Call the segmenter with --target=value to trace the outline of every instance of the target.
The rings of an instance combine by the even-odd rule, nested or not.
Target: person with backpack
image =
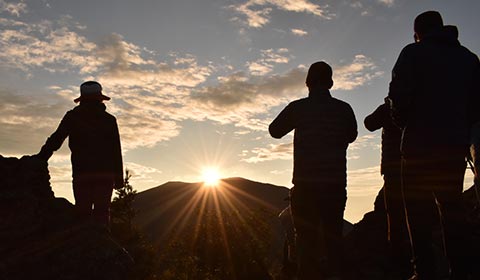
[[[343,216],[346,202],[346,152],[348,145],[357,138],[357,125],[354,113],[350,105],[331,96],[330,89],[333,85],[332,74],[332,69],[327,63],[320,61],[311,65],[308,71],[306,82],[309,92],[308,97],[294,101],[287,105],[273,121],[268,128],[272,137],[279,139],[294,130],[294,155],[293,178],[294,189],[291,195],[291,208],[296,235],[296,242],[298,270],[297,271],[298,279],[340,279],[341,273]]]

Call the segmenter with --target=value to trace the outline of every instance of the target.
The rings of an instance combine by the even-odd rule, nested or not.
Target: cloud
[[[127,41],[120,34],[111,34],[98,43],[91,42],[82,35],[83,29],[69,17],[63,17],[56,22],[46,21],[28,24],[17,20],[0,20],[2,27],[0,34],[0,66],[4,68],[18,69],[30,76],[38,70],[48,71],[53,73],[62,72],[80,73],[79,84],[82,80],[95,79],[102,83],[106,94],[112,96],[112,101],[107,103],[108,110],[116,115],[118,120],[124,148],[128,150],[138,147],[150,147],[162,141],[166,141],[178,135],[181,127],[178,122],[190,117],[186,98],[190,89],[205,81],[213,69],[209,66],[200,66],[193,56],[172,54],[162,62],[156,59],[153,53]],[[52,106],[41,100],[32,101],[25,97],[26,100],[15,99],[16,94],[10,92],[8,97],[2,96],[6,103],[0,110],[0,114],[7,116],[2,121],[11,133],[5,139],[14,142],[15,138],[25,135],[28,130],[42,131],[38,133],[43,139],[52,132],[63,114],[48,114]],[[59,84],[48,88],[61,104],[54,112],[71,109],[73,98],[78,97],[78,87]],[[33,120],[41,118],[46,121],[36,127]],[[35,109],[43,115],[42,106],[46,107],[44,117],[39,116]],[[31,93],[38,95],[46,89],[39,89],[37,93]]]
[[[153,167],[147,166],[132,162],[125,162],[124,165],[124,169],[129,171],[132,176],[129,182],[134,186],[138,184],[141,185],[148,185],[153,186],[158,181],[153,177],[156,175],[162,174],[162,171],[158,169]]]
[[[0,62],[3,67],[7,67],[20,69],[28,73],[34,69],[40,69],[52,72],[62,72],[78,70],[82,73],[88,73],[96,70],[98,64],[95,59],[94,52],[96,46],[85,38],[74,31],[76,27],[68,25],[68,18],[64,18],[57,22],[43,21],[39,23],[28,24],[20,21],[8,20],[4,20],[0,21],[2,28],[0,32]]]
[[[274,175],[278,175],[291,174],[292,172],[292,170],[290,169],[287,169],[283,170],[274,170],[269,172]]]
[[[349,145],[348,150],[348,155],[347,159],[350,160],[356,160],[361,158],[361,157],[360,153],[367,150],[370,152],[376,150],[380,149],[381,147],[379,139],[379,134],[368,134],[357,138],[353,143]]]
[[[265,117],[273,107],[284,104],[293,98],[297,98],[305,94],[305,88],[304,84],[305,72],[304,68],[295,68],[285,73],[266,76],[250,76],[242,72],[237,72],[231,75],[220,78],[218,83],[214,85],[197,88],[191,92],[191,98],[195,107],[199,111],[197,115],[223,124],[228,123],[253,130],[260,130],[264,131],[268,125],[268,121]]]
[[[358,87],[362,86],[366,84],[375,78],[380,77],[385,73],[379,70],[373,61],[373,60],[361,54],[357,54],[354,58],[353,62],[342,66],[334,67],[333,71],[334,73],[333,79],[334,83],[333,89],[342,90],[352,90]]]
[[[0,12],[6,12],[17,17],[18,17],[22,14],[27,13],[27,6],[23,1],[16,3],[7,2],[3,0],[0,0]]]
[[[251,151],[243,151],[241,161],[249,163],[255,163],[267,161],[278,160],[291,160],[293,156],[293,143],[285,143],[281,144],[271,144],[266,148],[256,148]],[[253,154],[253,156],[250,155]]]
[[[377,2],[384,5],[388,7],[390,7],[394,6],[395,2],[395,0],[377,0]]]
[[[197,119],[208,119],[222,123],[228,123],[253,130],[260,130],[265,131],[268,125],[268,118],[274,108],[306,95],[307,90],[305,86],[306,69],[303,65],[281,74],[261,75],[249,75],[241,71],[219,78],[217,84],[195,88],[190,92],[190,97],[195,105]],[[382,74],[371,59],[363,55],[356,55],[352,62],[338,66],[334,66],[334,89],[341,90],[352,90],[366,84]]]
[[[353,143],[349,145],[349,150],[352,151],[362,150],[366,148],[372,148],[376,149],[380,148],[379,143],[378,145],[379,135],[377,134],[367,134],[357,138]]]
[[[380,173],[380,166],[371,167],[347,171],[347,178],[348,186],[347,188],[349,196],[367,196],[376,195],[383,185],[383,181],[382,177]]]
[[[308,32],[304,30],[300,29],[291,29],[291,31],[290,29],[291,33],[297,36],[302,37],[308,35]]]
[[[323,7],[306,0],[249,0],[242,4],[232,5],[228,7],[241,15],[244,19],[236,17],[232,19],[235,21],[239,21],[253,28],[260,28],[270,22],[270,15],[273,9],[281,10],[291,12],[312,14],[313,15],[325,19],[330,19],[335,16],[335,15],[327,11],[327,6]]]
[[[222,124],[231,124],[244,130],[265,131],[276,108],[298,98],[306,95],[305,81],[306,67],[299,66],[279,74],[270,74],[276,65],[289,63],[293,57],[286,48],[260,50],[258,59],[247,64],[248,73],[230,68],[213,67],[210,63],[202,66],[194,55],[172,53],[161,60],[155,53],[130,42],[118,34],[112,34],[97,42],[92,42],[81,34],[86,30],[67,16],[55,22],[49,21],[28,24],[19,20],[0,19],[0,67],[20,70],[31,76],[38,70],[45,70],[53,73],[62,72],[80,73],[78,84],[85,80],[95,79],[102,83],[105,93],[113,99],[107,103],[107,110],[117,117],[124,151],[142,147],[151,147],[163,141],[167,141],[179,135],[184,120],[204,121],[208,120]],[[27,139],[29,130],[42,140],[53,132],[64,113],[73,106],[72,100],[78,96],[78,85],[64,84],[60,82],[20,98],[18,93],[4,91],[4,106],[0,108],[5,136],[1,142],[11,141],[1,146],[7,151],[21,146],[14,144],[17,138]],[[362,85],[377,76],[376,67],[372,60],[362,55],[357,55],[351,63],[334,67],[337,89],[350,90]],[[50,100],[28,99],[28,95],[43,95],[48,91]],[[224,76],[214,78],[220,69],[229,73]],[[41,118],[42,125],[34,125]]]
[[[217,85],[202,87],[194,90],[191,94],[193,99],[201,103],[209,105],[218,109],[229,109],[255,104],[263,110],[262,103],[272,107],[280,104],[286,100],[300,96],[299,92],[305,91],[305,86],[306,68],[302,66],[294,68],[283,74],[275,74],[268,76],[264,76],[248,75],[243,72],[237,72],[225,77],[220,77]],[[341,90],[352,90],[367,83],[373,79],[383,74],[383,72],[377,71],[376,66],[371,59],[363,55],[356,55],[354,59],[351,63],[338,66],[334,66],[334,89]],[[251,112],[256,109],[250,108]]]
[[[290,51],[288,49],[284,48],[274,50],[274,49],[261,50],[261,58],[256,61],[251,62],[247,62],[247,66],[249,70],[251,75],[259,76],[263,76],[269,73],[273,70],[275,64],[287,64],[290,60],[290,56],[285,55]]]
[[[1,142],[0,154],[14,156],[37,153],[40,149],[46,139],[53,131],[68,107],[67,103],[63,100],[59,100],[53,101],[53,98],[46,93],[42,93],[42,98],[38,96],[28,96],[3,87],[0,91],[0,116],[0,136]]]

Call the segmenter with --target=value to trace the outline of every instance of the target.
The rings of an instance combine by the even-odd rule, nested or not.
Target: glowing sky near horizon
[[[79,95],[79,84],[88,79],[98,80],[112,100],[106,103],[109,111],[117,117],[123,146],[125,166],[133,172],[132,185],[140,191],[174,180],[192,182],[202,181],[202,168],[216,166],[223,177],[243,177],[253,180],[291,187],[292,157],[292,134],[278,141],[269,137],[267,126],[287,103],[308,94],[304,85],[306,69],[312,63],[323,59],[333,67],[335,84],[332,95],[349,103],[356,113],[360,136],[348,151],[348,201],[345,218],[355,223],[373,206],[373,199],[383,183],[379,173],[380,149],[380,132],[370,133],[363,128],[363,119],[381,103],[387,92],[391,70],[401,49],[413,40],[413,18],[425,10],[439,10],[445,23],[459,26],[460,42],[478,55],[480,51],[480,40],[478,36],[480,1],[427,0],[423,1],[395,0],[325,1],[301,0],[164,0],[110,1],[36,0],[12,1],[0,0],[0,154],[4,156],[18,156],[37,153],[47,137],[52,133],[67,110],[74,107],[73,99]],[[54,192],[72,201],[71,172],[67,143],[49,162]],[[469,174],[466,185],[472,183]]]

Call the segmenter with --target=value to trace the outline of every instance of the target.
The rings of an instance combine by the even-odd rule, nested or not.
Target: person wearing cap
[[[331,96],[330,89],[333,85],[332,74],[332,69],[327,63],[320,61],[311,65],[307,73],[306,84],[309,90],[308,97],[294,101],[287,105],[273,121],[268,128],[272,137],[279,139],[294,130],[294,151],[293,178],[294,190],[291,195],[291,207],[296,234],[298,270],[298,279],[339,279],[341,270],[341,262],[343,217],[346,201],[346,152],[348,145],[357,138],[357,125],[354,113],[350,105]]]
[[[121,147],[119,133],[115,117],[106,112],[106,107],[103,102],[111,99],[102,94],[102,86],[96,81],[87,81],[80,86],[80,96],[73,101],[80,104],[66,113],[55,132],[49,137],[37,155],[41,159],[48,161],[52,154],[62,146],[64,140],[68,137],[71,154],[73,185],[73,190],[75,201],[75,206],[81,218],[87,220],[93,219],[93,221],[105,226],[109,227],[109,210],[113,188],[121,188],[123,184],[123,169]]]
[[[432,248],[432,232],[440,214],[444,222],[444,232],[446,240],[446,249],[452,272],[451,279],[467,279],[468,261],[465,214],[461,202],[466,163],[465,158],[468,151],[470,129],[480,118],[479,102],[480,94],[478,87],[480,63],[477,56],[458,42],[458,29],[454,26],[444,26],[442,16],[437,11],[427,11],[417,16],[414,22],[414,42],[403,48],[393,69],[388,96],[395,123],[402,128],[403,134],[401,149],[403,160],[403,186],[414,252],[414,259],[419,279],[437,279]]]

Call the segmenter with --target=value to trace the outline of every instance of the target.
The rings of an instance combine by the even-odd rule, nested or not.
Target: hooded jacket
[[[116,186],[120,186],[123,182],[123,167],[120,140],[117,123],[115,117],[106,112],[106,106],[100,102],[83,103],[66,113],[56,131],[49,137],[39,153],[40,156],[48,160],[55,151],[59,149],[66,138],[69,137],[69,147],[71,151],[71,157],[73,177],[88,175],[112,176],[113,182]]]
[[[460,44],[457,38],[458,34],[456,27],[446,26],[440,29],[429,33],[419,42],[408,45],[402,50],[394,67],[388,95],[391,101],[397,123],[405,129],[404,137],[402,145],[406,156],[430,150],[439,150],[447,148],[462,150],[468,147],[470,126],[480,119],[480,111],[478,107],[480,98],[478,83],[480,79],[480,65],[478,57]]]
[[[293,183],[311,183],[342,184],[346,186],[346,151],[349,143],[353,142],[357,136],[357,125],[354,113],[350,105],[340,100],[333,98],[328,90],[310,92],[308,97],[291,102],[276,118],[269,126],[269,131],[272,137],[279,139],[294,129],[294,160]]]

